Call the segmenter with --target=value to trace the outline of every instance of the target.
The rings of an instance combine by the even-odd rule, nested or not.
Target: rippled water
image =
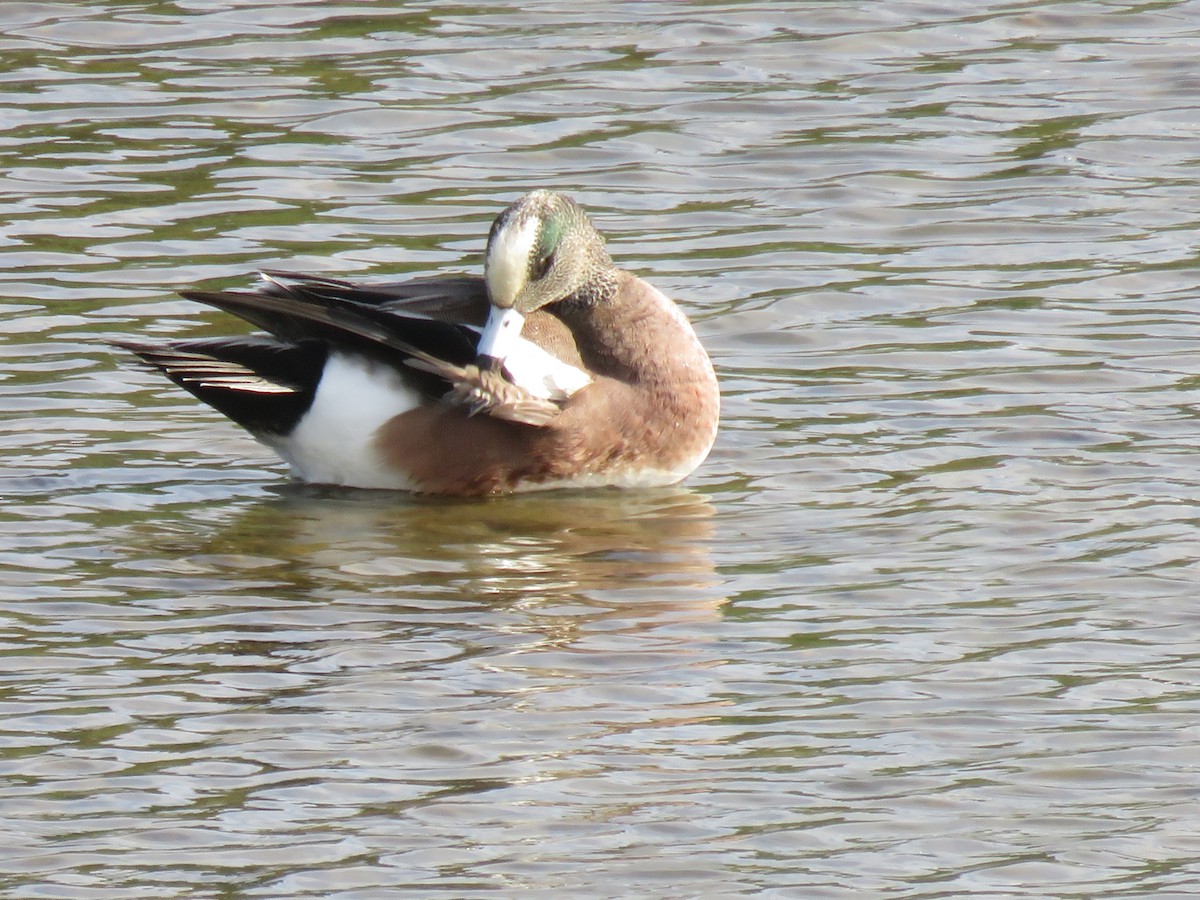
[[[1167,897],[1200,894],[1200,612],[1197,608],[1200,144],[1200,3],[529,2],[480,6],[132,0],[124,4],[0,3],[0,887],[6,897],[382,896]],[[536,185],[568,189],[592,209],[617,259],[677,297],[696,321],[724,379],[725,423],[711,461],[680,490],[451,502],[291,486],[271,455],[206,408],[105,348],[106,337],[222,333],[231,322],[173,296],[184,285],[239,285],[259,265],[358,275],[477,270],[488,221],[503,204]]]

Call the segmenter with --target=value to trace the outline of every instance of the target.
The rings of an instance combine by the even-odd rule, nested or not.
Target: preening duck
[[[565,195],[539,189],[517,200],[498,215],[488,237],[483,275],[421,278],[398,283],[365,283],[267,270],[253,291],[184,291],[182,296],[233,313],[266,333],[248,336],[175,340],[165,343],[117,342],[183,388],[236,422],[285,459],[297,479],[314,483],[456,495],[478,495],[563,487],[654,486],[675,483],[690,474],[707,457],[717,431],[720,395],[711,361],[682,311],[657,288],[615,266],[582,207]]]

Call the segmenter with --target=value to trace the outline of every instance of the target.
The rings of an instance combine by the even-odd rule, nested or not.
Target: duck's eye
[[[540,280],[547,274],[553,264],[554,252],[551,252],[536,258],[531,268],[530,275],[530,280]]]
[[[539,280],[546,276],[553,266],[555,255],[564,235],[564,224],[562,218],[557,215],[550,215],[540,222],[536,245],[536,252],[530,270],[530,280]]]

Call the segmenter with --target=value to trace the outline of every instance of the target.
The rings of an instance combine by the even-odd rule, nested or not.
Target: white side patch
[[[496,306],[511,307],[516,297],[524,287],[527,280],[534,243],[537,237],[539,224],[536,218],[527,218],[518,227],[506,227],[498,233],[489,247],[485,261],[485,280],[489,296]]]
[[[312,483],[386,489],[412,489],[412,484],[403,474],[389,469],[376,451],[373,443],[377,429],[393,417],[416,408],[422,401],[421,396],[405,384],[393,369],[362,357],[333,352],[327,360],[312,406],[289,436],[271,440],[271,445],[292,467],[296,478]]]

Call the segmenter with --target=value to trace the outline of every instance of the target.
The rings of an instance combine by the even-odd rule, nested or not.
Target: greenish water
[[[446,4],[217,2],[0,3],[0,891],[7,897],[1156,897],[1200,894],[1200,647],[1197,441],[1200,5],[1193,2],[675,2]],[[224,333],[229,320],[174,296],[183,286],[238,286],[259,266],[359,276],[477,270],[490,218],[514,196],[539,185],[570,191],[591,209],[617,260],[677,298],[695,321],[723,377],[724,427],[710,461],[679,490],[451,502],[291,486],[274,457],[209,410],[105,347],[106,338]]]

